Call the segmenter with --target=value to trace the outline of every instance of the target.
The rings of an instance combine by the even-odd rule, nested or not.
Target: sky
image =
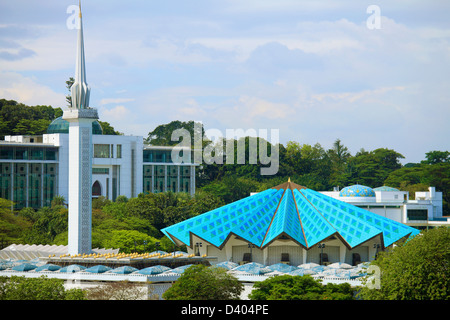
[[[337,138],[353,155],[362,148],[368,151],[380,148],[391,148],[404,156],[403,163],[425,160],[425,152],[450,149],[450,1],[443,1],[285,0],[171,0],[159,1],[137,0],[83,0],[82,5],[87,81],[91,89],[90,106],[98,109],[100,120],[108,122],[117,130],[127,135],[147,136],[156,126],[174,121],[201,121],[206,129],[226,133],[226,129],[263,130],[273,130],[278,130],[280,143],[320,144],[325,149],[330,149]],[[68,93],[65,83],[75,72],[77,30],[70,27],[73,16],[71,6],[79,4],[77,0],[0,0],[0,98],[11,99],[29,105],[48,105],[67,108],[65,97]]]

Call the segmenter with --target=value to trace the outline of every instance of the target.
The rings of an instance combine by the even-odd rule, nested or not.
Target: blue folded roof
[[[308,249],[333,235],[341,239],[350,249],[377,236],[381,236],[384,248],[405,237],[418,235],[419,230],[341,201],[288,181],[288,182],[205,213],[163,229],[162,232],[175,242],[180,242],[192,248],[191,238],[192,234],[219,248],[223,247],[229,237],[233,234],[260,248],[264,248],[281,236],[289,238],[304,248]]]

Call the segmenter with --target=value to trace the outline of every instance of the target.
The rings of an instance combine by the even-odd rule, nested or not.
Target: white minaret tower
[[[79,17],[80,21],[78,33],[77,54],[75,76],[75,81],[71,88],[71,107],[64,111],[63,118],[69,122],[69,181],[68,206],[69,210],[68,233],[68,253],[72,255],[77,254],[90,253],[92,248],[92,190],[92,160],[93,156],[92,137],[92,122],[98,119],[97,109],[89,108],[89,99],[90,89],[86,82],[84,46],[81,9],[81,3],[79,4],[80,10]]]

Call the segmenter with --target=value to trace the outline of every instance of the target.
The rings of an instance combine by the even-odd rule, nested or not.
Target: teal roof
[[[174,241],[178,241],[192,247],[191,238],[193,234],[219,248],[223,246],[232,234],[237,236],[262,249],[280,237],[287,237],[301,246],[308,249],[333,235],[338,236],[350,249],[374,237],[380,236],[385,247],[405,237],[418,234],[419,230],[325,195],[290,182],[280,185],[184,221],[163,229],[162,232]]]
[[[399,191],[399,189],[394,188],[387,186],[382,186],[380,187],[372,189],[375,191]]]
[[[375,193],[372,188],[365,186],[357,184],[347,187],[343,188],[340,192],[340,197],[376,197]]]
[[[59,117],[54,120],[50,124],[47,129],[47,134],[62,133],[69,133],[69,122],[66,120],[62,119],[62,117]],[[92,134],[101,135],[103,134],[102,128],[99,122],[95,120],[92,124]]]

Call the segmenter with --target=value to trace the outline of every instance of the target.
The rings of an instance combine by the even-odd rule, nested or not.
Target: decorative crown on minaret
[[[71,88],[71,104],[72,108],[81,109],[85,109],[89,108],[89,104],[90,88],[86,82],[85,61],[84,47],[83,30],[82,23],[81,4],[81,0],[80,0],[79,5],[79,17],[80,21],[78,33],[77,50],[77,55],[75,75],[75,80]]]

